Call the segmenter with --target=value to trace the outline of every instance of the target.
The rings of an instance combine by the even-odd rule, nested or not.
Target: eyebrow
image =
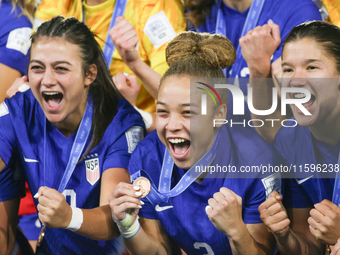
[[[308,59],[306,60],[302,63],[307,64],[314,62],[321,62],[321,60],[317,59]],[[289,62],[284,62],[280,65],[283,66],[287,66],[288,65],[289,66],[290,65]]]
[[[199,109],[199,106],[197,104],[193,103],[186,103],[179,105],[182,107],[198,107]],[[163,102],[159,101],[157,101],[157,104],[166,106],[167,104]]]
[[[70,62],[66,61],[57,61],[55,62],[51,65],[55,66],[59,64],[66,64],[72,66],[72,64]],[[44,65],[43,62],[39,61],[41,60],[36,60],[34,59],[29,62],[31,63],[37,63],[43,65]]]

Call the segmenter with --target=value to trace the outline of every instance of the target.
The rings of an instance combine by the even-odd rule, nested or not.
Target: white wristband
[[[138,108],[135,106],[134,108],[139,112],[142,117],[146,127],[146,129],[150,128],[153,122],[153,119],[151,114]]]
[[[81,226],[83,222],[83,213],[81,209],[76,207],[71,207],[72,211],[72,216],[71,220],[69,224],[66,228],[74,232],[80,229]]]
[[[131,226],[131,221],[132,217],[131,213],[127,212],[126,213],[125,218],[121,221],[117,221],[114,217],[113,213],[112,212],[112,217],[118,228],[123,238],[129,239],[130,238],[134,237],[138,232],[140,228],[140,224],[138,220],[139,219],[138,214],[132,225]]]

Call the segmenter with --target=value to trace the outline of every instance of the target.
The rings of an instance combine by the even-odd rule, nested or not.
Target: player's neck
[[[223,0],[223,1],[228,7],[232,8],[241,12],[243,12],[249,8],[252,2],[252,0]]]
[[[108,0],[86,0],[86,4],[90,6],[93,6],[98,5],[107,1]]]

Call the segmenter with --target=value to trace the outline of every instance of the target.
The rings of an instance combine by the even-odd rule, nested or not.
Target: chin
[[[176,159],[172,156],[173,159],[176,166],[183,169],[189,169],[190,167],[190,159],[180,160]]]

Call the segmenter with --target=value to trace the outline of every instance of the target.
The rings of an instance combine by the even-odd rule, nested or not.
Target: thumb
[[[278,25],[276,24],[271,20],[268,21],[268,25],[271,29],[271,32],[274,40],[277,41],[281,42],[280,31],[280,29]]]
[[[125,75],[123,73],[119,72],[120,73],[117,73],[114,79],[115,84],[118,89],[127,86],[127,79]]]
[[[44,190],[49,189],[47,187],[43,186],[41,186],[38,191],[33,197],[36,199],[37,199],[42,195],[43,195]]]
[[[274,197],[279,201],[283,200],[282,199],[282,195],[277,192],[278,191],[273,191],[270,196],[273,197]]]
[[[135,75],[129,75],[127,76],[126,77],[126,78],[129,82],[131,87],[136,89],[138,88],[139,90],[139,86],[137,78]]]
[[[120,16],[116,18],[116,24],[120,22],[120,21],[125,19],[124,18],[123,16]]]
[[[231,193],[235,196],[239,204],[242,205],[242,198],[230,189],[229,189]]]

